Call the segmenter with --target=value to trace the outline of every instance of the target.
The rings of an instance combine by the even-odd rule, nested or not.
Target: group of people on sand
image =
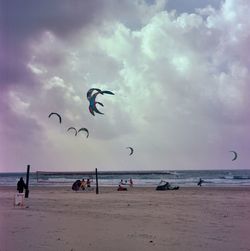
[[[89,177],[85,182],[85,179],[82,179],[80,186],[81,189],[84,190],[87,188],[90,188],[91,187],[91,183]]]
[[[156,188],[156,190],[178,190],[179,188],[179,186],[173,186],[168,182],[163,180],[162,179]],[[204,180],[200,178],[197,184],[197,186],[201,186],[200,187],[203,185],[201,184],[205,182]]]
[[[83,190],[91,188],[91,182],[89,178],[86,181],[84,178],[81,180],[77,180],[73,183],[72,188],[73,191]],[[156,190],[178,190],[179,188],[179,186],[172,186],[170,183],[163,180],[162,179],[156,188]],[[133,181],[131,177],[129,180],[125,180],[121,179],[118,185],[117,191],[126,191],[128,190],[127,187],[133,187]],[[22,178],[21,178],[18,184],[18,191],[20,192],[24,191],[23,190],[26,186]],[[200,178],[197,184],[198,186],[202,186],[202,184],[204,181],[204,180]]]
[[[77,180],[73,183],[72,188],[74,191],[90,189],[91,187],[91,182],[89,178],[88,177],[86,181],[84,178],[81,180]],[[118,186],[118,191],[127,191],[127,187],[125,186],[133,187],[133,181],[131,177],[129,180],[130,181],[121,179]],[[160,184],[156,187],[156,190],[176,190],[180,188],[178,186],[174,187],[172,187],[169,183],[162,180],[161,180]],[[19,193],[23,193],[26,188],[27,190],[27,186],[25,183],[23,179],[23,177],[21,177],[17,183],[17,190]],[[202,183],[205,181],[200,178],[197,184],[198,186],[202,186]]]
[[[91,180],[88,178],[86,181],[84,178],[81,180],[77,180],[73,183],[72,188],[72,190],[76,191],[81,190],[89,190],[91,187]]]
[[[121,191],[127,191],[127,187],[124,186],[130,185],[128,186],[133,187],[133,181],[131,177],[129,180],[129,182],[126,180],[121,179],[118,185],[118,189],[116,190]]]
[[[121,179],[119,184],[122,185],[129,185],[131,188],[133,185],[133,181],[131,177],[128,182],[128,180],[125,180]]]

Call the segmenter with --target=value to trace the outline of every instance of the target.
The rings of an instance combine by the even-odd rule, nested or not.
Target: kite
[[[130,154],[128,155],[132,155],[134,151],[135,150],[131,147],[127,147],[125,148],[130,149]]]
[[[101,91],[101,90],[97,88],[92,88],[88,90],[87,94],[87,98],[89,101],[92,95],[93,91],[97,91],[99,94]]]
[[[101,94],[98,92],[94,94],[90,97],[89,102],[89,110],[92,115],[95,116],[94,112],[101,114],[105,114],[101,112],[97,109],[96,104],[98,104],[102,106],[104,106],[102,103],[98,102],[95,101],[96,98],[98,94]]]
[[[97,109],[96,105],[98,104],[99,105],[104,106],[101,102],[97,102],[96,99],[97,95],[99,94],[103,95],[105,94],[114,95],[114,93],[110,91],[106,90],[102,91],[101,89],[96,88],[92,88],[88,90],[87,94],[87,98],[89,102],[89,110],[92,115],[95,116],[95,113],[101,114],[105,114],[103,113]],[[95,90],[96,92],[93,95],[93,93]]]
[[[115,95],[113,92],[105,90],[106,91],[102,91],[99,93],[103,94],[106,94]]]
[[[60,123],[62,122],[62,118],[61,117],[58,113],[53,112],[51,113],[50,113],[48,117],[50,118],[53,114],[54,115],[58,116],[59,120],[59,124]]]
[[[236,160],[238,156],[237,152],[233,151],[228,151],[234,153],[234,159],[233,157],[232,161]]]
[[[84,131],[88,134],[86,136],[88,139],[89,133],[89,132],[87,128],[81,128],[78,130],[78,134],[80,131]]]
[[[70,127],[66,130],[68,131],[73,130],[75,131],[75,137],[77,135],[77,131],[75,127]]]

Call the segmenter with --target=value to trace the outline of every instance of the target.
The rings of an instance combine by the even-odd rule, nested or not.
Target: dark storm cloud
[[[29,96],[20,101],[33,104],[32,97],[36,97],[40,87],[35,76],[27,66],[33,56],[30,53],[30,41],[35,39],[44,31],[49,31],[55,34],[63,40],[69,38],[77,30],[86,26],[90,23],[98,22],[99,13],[101,12],[104,1],[87,0],[85,1],[65,1],[57,0],[51,1],[47,0],[39,1],[29,0],[25,1],[7,0],[0,0],[0,7],[0,86],[1,90],[0,95],[1,127],[0,133],[4,142],[9,142],[9,148],[2,148],[6,153],[2,152],[3,156],[8,152],[12,152],[16,146],[24,144],[37,144],[44,139],[41,129],[34,118],[25,112],[21,114],[13,110],[13,101],[10,96],[14,93],[23,98],[22,92]],[[18,107],[18,99],[16,104]]]
[[[89,25],[97,25],[104,20],[119,20],[131,27],[139,27],[141,23],[140,19],[144,14],[146,4],[140,2],[141,8],[138,12],[137,7],[139,5],[137,1],[121,1],[109,0],[105,1],[99,0],[77,0],[73,1],[63,0],[45,0],[41,1],[29,0],[24,1],[12,0],[1,0],[0,24],[1,28],[0,49],[3,54],[0,63],[0,83],[1,87],[8,85],[33,85],[34,81],[30,75],[30,73],[27,69],[27,63],[30,59],[31,55],[29,55],[28,46],[31,39],[34,39],[44,31],[50,31],[63,40],[66,40],[78,30]],[[88,32],[86,28],[86,37]]]
[[[2,3],[2,20],[4,24],[4,32],[8,34],[11,38],[12,35],[17,38],[22,38],[28,36],[34,32],[38,32],[42,29],[49,29],[58,34],[62,34],[64,35],[75,30],[83,25],[88,23],[98,16],[98,13],[102,8],[103,1],[63,1],[59,0],[49,1],[50,0],[38,1],[31,0],[23,1],[12,1],[4,0]]]
[[[1,31],[1,50],[3,53],[0,66],[0,78],[1,88],[2,88],[6,85],[20,84],[27,85],[32,82],[32,78],[26,66],[28,60],[30,56],[27,51],[27,43],[29,39],[33,38],[43,30],[49,30],[61,37],[69,36],[69,35],[90,22],[98,19],[99,12],[102,8],[103,1],[63,1],[59,0],[51,1],[47,0],[43,1],[36,1],[32,0],[22,1],[17,1],[1,0],[1,10],[0,23],[2,24]]]

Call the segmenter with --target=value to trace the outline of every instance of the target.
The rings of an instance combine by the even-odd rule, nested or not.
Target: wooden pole
[[[98,179],[98,175],[97,168],[95,169],[96,181],[96,194],[99,194]]]
[[[29,194],[29,177],[30,169],[30,165],[27,165],[26,180],[26,187],[25,194],[25,198],[28,198]]]

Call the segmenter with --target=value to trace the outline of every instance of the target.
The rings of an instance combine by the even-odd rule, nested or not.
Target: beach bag
[[[14,207],[22,207],[20,208],[24,207],[24,193],[17,193],[16,195],[15,193],[14,200]]]

